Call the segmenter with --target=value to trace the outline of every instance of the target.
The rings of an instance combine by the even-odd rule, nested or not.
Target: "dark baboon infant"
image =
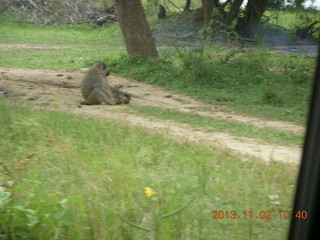
[[[158,19],[161,19],[166,17],[166,11],[165,7],[161,4],[159,4],[158,7],[158,14],[157,12]]]
[[[119,90],[109,85],[106,78],[110,73],[108,68],[106,64],[102,62],[97,62],[89,69],[83,80],[81,84],[81,91],[85,101],[81,102],[82,105],[92,105],[104,103],[110,105],[121,104],[125,104],[129,103],[131,99],[131,95],[125,92]]]

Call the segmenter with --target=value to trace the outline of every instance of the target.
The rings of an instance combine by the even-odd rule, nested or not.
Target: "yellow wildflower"
[[[145,187],[144,189],[146,197],[152,197],[154,194],[153,190],[149,187]]]

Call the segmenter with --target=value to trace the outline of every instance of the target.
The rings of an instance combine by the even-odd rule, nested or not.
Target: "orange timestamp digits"
[[[220,211],[215,210],[211,212],[213,213],[212,219],[236,219],[237,217],[236,211],[232,210],[233,211],[224,211],[220,210]]]
[[[266,219],[266,220],[278,218],[281,219],[291,219],[295,218],[304,220],[308,218],[308,212],[304,210],[295,212],[291,211],[284,211],[274,212],[267,210],[263,210],[256,212],[250,210],[250,211],[244,210],[246,211],[238,212],[234,210],[228,211],[219,210],[215,210],[211,212],[213,213],[212,219]]]
[[[295,218],[300,219],[307,219],[308,217],[308,212],[305,210],[301,211],[296,211],[298,212],[289,211],[280,211],[278,212],[280,216],[280,219],[291,219]]]

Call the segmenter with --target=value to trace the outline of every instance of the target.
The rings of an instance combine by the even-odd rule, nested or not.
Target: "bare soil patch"
[[[243,155],[245,159],[261,159],[265,161],[273,160],[290,163],[299,163],[300,155],[301,150],[299,146],[283,146],[268,144],[256,139],[234,136],[221,132],[208,132],[207,130],[199,128],[195,129],[187,124],[178,123],[173,121],[158,119],[154,117],[146,118],[133,113],[128,106],[109,106],[105,105],[95,106],[83,106],[79,109],[79,103],[82,99],[79,88],[84,71],[62,71],[19,69],[10,69],[0,68],[0,94],[7,96],[10,100],[19,101],[37,108],[62,110],[77,114],[89,116],[97,116],[113,122],[116,121],[122,124],[127,124],[136,126],[160,133],[164,133],[169,136],[175,139],[201,143],[209,146],[230,149]],[[189,113],[198,114],[205,117],[223,119],[227,121],[236,121],[252,125],[261,128],[271,128],[281,131],[300,133],[304,131],[303,127],[291,123],[229,113],[224,112],[224,107],[212,105],[183,95],[170,92],[160,87],[138,82],[117,76],[112,75],[108,78],[111,85],[122,85],[121,90],[129,92],[135,95],[130,104],[141,106],[149,106],[162,108]],[[208,111],[200,110],[198,109],[208,109]]]
[[[0,43],[0,50],[55,50],[69,48],[73,48],[70,46],[65,46],[43,45],[25,44],[8,44]]]

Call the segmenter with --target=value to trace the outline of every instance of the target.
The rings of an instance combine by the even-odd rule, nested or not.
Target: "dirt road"
[[[122,124],[133,125],[160,133],[164,133],[173,138],[179,140],[185,140],[199,143],[214,147],[230,149],[243,155],[243,159],[261,159],[267,162],[271,160],[279,161],[289,163],[299,163],[301,151],[300,146],[282,146],[269,144],[259,140],[235,136],[222,132],[209,132],[205,129],[195,128],[189,125],[167,120],[158,119],[154,117],[144,117],[130,110],[129,106],[109,106],[105,105],[95,106],[83,106],[79,109],[79,103],[82,99],[79,88],[84,71],[57,71],[41,70],[0,68],[0,91],[7,91],[6,97],[14,101],[20,101],[37,108],[62,110],[76,114],[91,116],[95,116],[111,121],[116,121]],[[205,103],[183,95],[170,92],[160,87],[154,86],[112,75],[108,79],[112,85],[122,85],[121,90],[129,92],[135,95],[130,104],[138,106],[149,106],[196,114],[209,118],[222,119],[226,121],[235,121],[247,124],[259,128],[271,128],[279,131],[303,134],[305,128],[292,123],[265,119],[254,117],[235,114],[225,112],[223,107]]]

